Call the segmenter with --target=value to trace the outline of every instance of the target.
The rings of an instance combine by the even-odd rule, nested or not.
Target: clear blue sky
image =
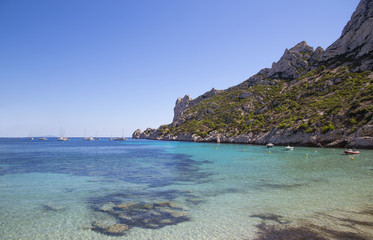
[[[223,89],[238,84],[279,59],[285,50],[304,40],[312,47],[321,46],[325,49],[336,40],[358,4],[359,0],[315,0],[311,1],[287,0],[282,1],[274,0],[263,1],[245,0],[101,0],[0,0],[0,137],[59,135],[60,128],[64,128],[67,136],[83,136],[86,128],[88,135],[121,136],[123,127],[127,137],[138,128],[155,127],[172,122],[174,105],[177,98],[188,94],[195,98],[212,88]]]

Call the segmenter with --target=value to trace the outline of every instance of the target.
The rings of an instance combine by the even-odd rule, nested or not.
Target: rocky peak
[[[209,98],[220,92],[221,92],[221,90],[217,90],[214,88],[211,89],[211,90],[207,92],[193,100],[189,95],[185,95],[184,98],[178,98],[175,104],[174,111],[173,125],[177,125],[176,123],[180,122],[179,119],[187,108],[192,107],[197,104],[201,101],[207,98]]]
[[[289,50],[290,49],[286,49],[283,55],[278,62],[273,63],[271,69],[269,70],[268,77],[274,78],[287,79],[294,79],[299,77],[306,71],[310,64],[309,61],[314,52],[313,48],[307,45],[306,41],[302,41]]]
[[[307,53],[312,54],[314,50],[313,47],[308,46],[308,45],[306,41],[303,41],[299,43],[289,50],[287,51],[294,53]]]
[[[189,95],[186,95],[182,98],[179,97],[176,101],[174,109],[174,115],[173,122],[175,122],[189,106],[189,104],[192,99]]]
[[[193,106],[203,100],[211,97],[220,92],[222,91],[217,90],[214,88],[210,89],[212,90],[206,92],[200,96],[190,102],[190,106]]]
[[[320,62],[331,67],[335,67],[342,64],[350,66],[352,71],[363,71],[373,69],[373,0],[362,0],[357,7],[350,20],[344,28],[340,37],[330,46],[326,50],[320,57]]]

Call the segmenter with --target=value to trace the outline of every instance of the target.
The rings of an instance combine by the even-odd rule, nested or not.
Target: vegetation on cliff
[[[282,80],[264,79],[269,83],[242,88],[236,87],[229,89],[203,100],[196,105],[187,109],[182,115],[183,121],[179,126],[163,125],[161,129],[162,134],[176,135],[183,134],[195,134],[204,137],[214,130],[230,136],[252,133],[266,132],[274,128],[290,128],[294,131],[315,132],[325,133],[334,129],[347,128],[351,133],[371,120],[373,116],[373,79],[371,71],[367,71],[360,73],[351,73],[346,65],[336,69],[327,69],[322,66],[292,81]]]
[[[255,75],[238,85],[225,90],[212,90],[193,100],[188,95],[177,100],[174,111],[175,115],[172,123],[168,125],[163,125],[157,129],[137,130],[133,133],[133,138],[146,138],[150,139],[234,142],[262,144],[268,142],[279,144],[285,144],[341,146],[373,148],[373,20],[373,1],[362,0],[344,29],[340,38],[325,50],[319,47],[315,50],[303,41],[290,49],[286,49],[283,56],[269,68],[262,69]]]

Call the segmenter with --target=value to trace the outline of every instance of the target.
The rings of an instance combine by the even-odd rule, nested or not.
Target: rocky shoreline
[[[247,135],[229,136],[213,131],[203,138],[194,134],[182,134],[174,136],[172,135],[162,135],[159,129],[146,129],[143,133],[139,128],[134,132],[132,136],[133,139],[146,139],[153,140],[176,141],[207,142],[227,143],[246,144],[264,145],[268,143],[272,143],[276,145],[287,145],[317,147],[341,147],[350,148],[373,149],[373,125],[368,125],[349,135],[347,129],[337,129],[325,134],[319,133],[310,133],[298,132],[294,133],[292,129],[279,129],[275,128],[268,132],[255,134],[251,133]]]

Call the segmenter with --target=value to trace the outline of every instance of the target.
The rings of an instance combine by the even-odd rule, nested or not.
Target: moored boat
[[[40,141],[47,141],[47,138],[43,137],[39,138]]]
[[[287,151],[291,151],[295,148],[288,145],[286,148],[285,146],[285,150]]]
[[[115,138],[112,140],[117,141],[124,141],[128,140],[124,137],[117,137],[119,138]]]
[[[360,151],[357,151],[353,149],[347,149],[349,150],[345,150],[344,153],[347,154],[360,154]]]
[[[67,141],[70,140],[66,137],[60,137],[56,140],[59,141]]]
[[[121,137],[114,138],[111,140],[118,141],[126,141],[127,140],[124,136],[124,128],[123,130],[123,136]]]
[[[61,129],[60,132],[61,135],[58,139],[57,137],[57,141],[67,141],[70,140],[66,137],[64,137],[65,133],[64,129]]]
[[[85,128],[85,136],[85,137],[81,139],[84,141],[92,141],[95,139],[91,136],[92,137],[86,137],[87,134],[86,133],[87,132]]]
[[[265,146],[268,148],[273,148],[274,146],[274,144],[273,143],[269,143]]]
[[[92,137],[86,137],[81,140],[85,141],[92,141],[95,139]]]

